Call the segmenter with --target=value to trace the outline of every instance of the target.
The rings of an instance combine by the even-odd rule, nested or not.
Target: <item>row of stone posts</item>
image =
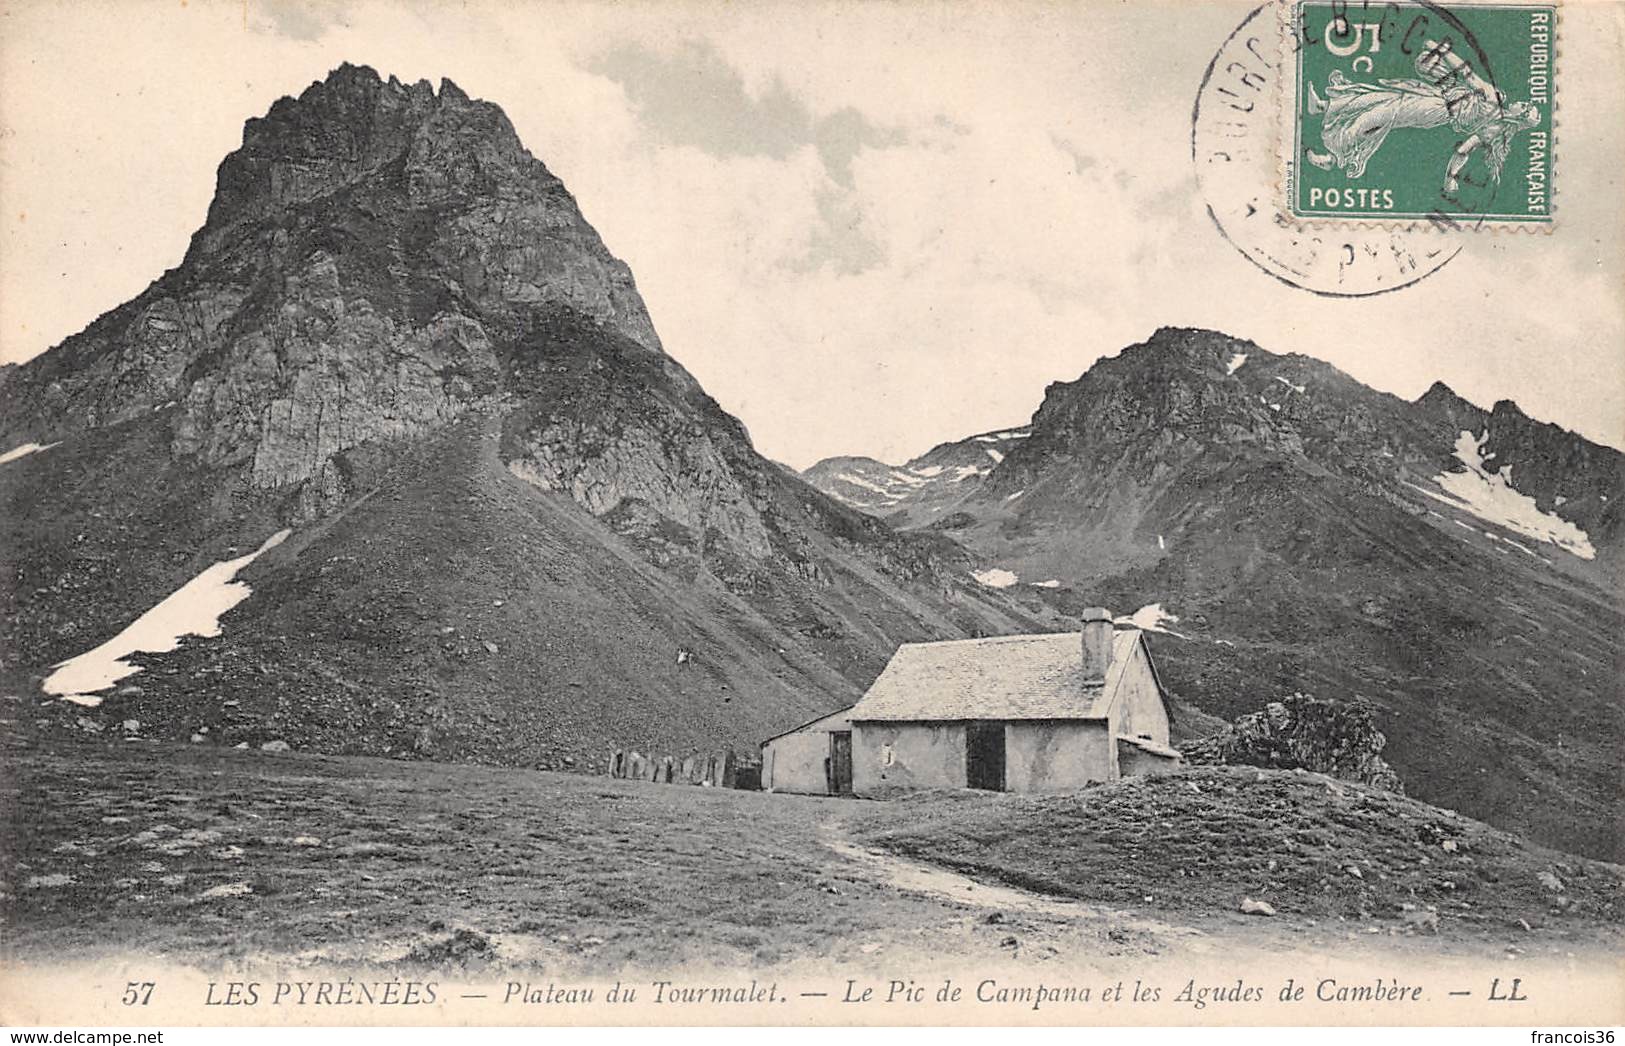
[[[739,761],[732,751],[706,755],[693,755],[679,758],[670,756],[663,757],[645,756],[635,751],[615,750],[609,760],[609,777],[666,784],[682,784],[726,788],[738,787]]]

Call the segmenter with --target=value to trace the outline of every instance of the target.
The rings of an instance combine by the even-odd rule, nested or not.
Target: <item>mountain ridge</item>
[[[1318,431],[1306,431],[1314,415],[1304,406],[1302,377],[1330,383],[1335,391],[1357,390],[1361,400],[1351,408],[1365,425],[1373,457],[1380,458],[1395,448],[1383,442],[1382,423],[1396,423],[1396,437],[1421,424],[1482,435],[1485,471],[1502,471],[1501,459],[1514,446],[1537,449],[1540,462],[1553,461],[1559,473],[1578,481],[1578,496],[1559,498],[1549,471],[1511,481],[1515,491],[1534,497],[1538,509],[1601,532],[1610,546],[1618,545],[1625,454],[1553,424],[1528,417],[1514,401],[1503,399],[1487,410],[1465,399],[1440,380],[1413,401],[1366,387],[1330,364],[1300,353],[1273,354],[1251,341],[1204,329],[1163,327],[1146,340],[1096,362],[1075,382],[1051,382],[1029,426],[1008,429],[1040,436],[1011,447],[1010,461],[996,460],[975,485],[963,488],[966,498],[992,499],[1027,492],[1033,455],[1046,446],[1045,427],[1070,426],[1079,433],[1089,429],[1062,404],[1091,381],[1135,365],[1143,353],[1171,354],[1214,379],[1220,367],[1230,379],[1250,365],[1280,385],[1253,389],[1258,405],[1236,411],[1236,396],[1222,397],[1212,388],[1178,383],[1195,375],[1189,370],[1150,379],[1176,381],[1158,401],[1154,421],[1174,432],[1204,426],[1213,431],[1197,434],[1264,444],[1270,451],[1301,452],[1328,438],[1328,423],[1317,421]],[[899,466],[851,455],[819,461],[801,473],[852,506],[891,518],[907,528],[925,523],[908,489],[900,488],[885,500],[843,487],[835,494],[836,476],[843,465],[859,464],[870,471],[910,469],[919,458]],[[939,444],[932,455],[985,438],[985,433]],[[1092,424],[1122,424],[1124,420],[1099,411],[1089,419]],[[1420,461],[1452,463],[1452,453],[1421,455]],[[956,498],[936,501],[931,511],[951,512]]]

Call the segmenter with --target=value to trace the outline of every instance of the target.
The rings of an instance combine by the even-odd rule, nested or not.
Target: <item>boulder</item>
[[[1317,772],[1403,794],[1403,786],[1390,766],[1380,756],[1387,740],[1375,726],[1373,710],[1366,702],[1354,703],[1295,694],[1281,701],[1268,703],[1263,710],[1241,716],[1219,732],[1181,745],[1181,752],[1192,765],[1242,765]]]

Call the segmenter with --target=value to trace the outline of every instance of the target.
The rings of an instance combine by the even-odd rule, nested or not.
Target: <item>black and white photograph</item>
[[[1540,1033],[1625,1024],[1625,1],[1148,0],[532,2],[528,0],[0,0],[0,1024],[14,1029],[539,1026],[1495,1026]]]

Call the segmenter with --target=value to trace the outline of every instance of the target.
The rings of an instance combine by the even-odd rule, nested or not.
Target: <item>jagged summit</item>
[[[1146,340],[1123,349],[1123,356],[1147,354],[1166,356],[1170,353],[1205,362],[1215,362],[1227,368],[1231,359],[1238,353],[1260,358],[1274,357],[1251,340],[1238,338],[1215,329],[1167,326],[1157,328]]]
[[[1471,403],[1463,398],[1450,386],[1441,380],[1435,380],[1428,388],[1415,402],[1422,403],[1437,401]]]
[[[545,166],[523,147],[506,115],[495,104],[473,100],[450,80],[442,80],[438,92],[424,79],[408,87],[392,76],[385,82],[372,68],[345,63],[297,96],[278,99],[265,116],[246,121],[242,146],[220,163],[216,193],[200,243],[205,247],[241,219],[261,217],[353,187],[397,192],[422,202],[500,188],[512,193],[559,193],[563,188]]]
[[[278,485],[317,477],[335,453],[385,433],[411,435],[497,393],[538,331],[561,322],[584,322],[658,354],[661,344],[627,266],[609,252],[560,181],[523,147],[499,106],[470,99],[447,80],[438,91],[381,79],[370,68],[347,65],[245,125],[243,145],[219,164],[216,196],[183,261],[139,296],[39,358],[6,375],[0,387],[0,440],[55,438],[173,408],[173,450],[213,466],[252,460],[256,485]],[[678,368],[669,368],[675,380],[692,383]]]
[[[1257,350],[1256,343],[1213,328],[1163,325],[1154,329],[1151,335],[1139,345],[1146,345],[1162,347],[1200,348],[1224,346],[1247,346]]]
[[[1443,381],[1435,380],[1424,393],[1413,402],[1419,410],[1443,418],[1452,423],[1472,423],[1482,418],[1486,412],[1480,407],[1464,397]]]

